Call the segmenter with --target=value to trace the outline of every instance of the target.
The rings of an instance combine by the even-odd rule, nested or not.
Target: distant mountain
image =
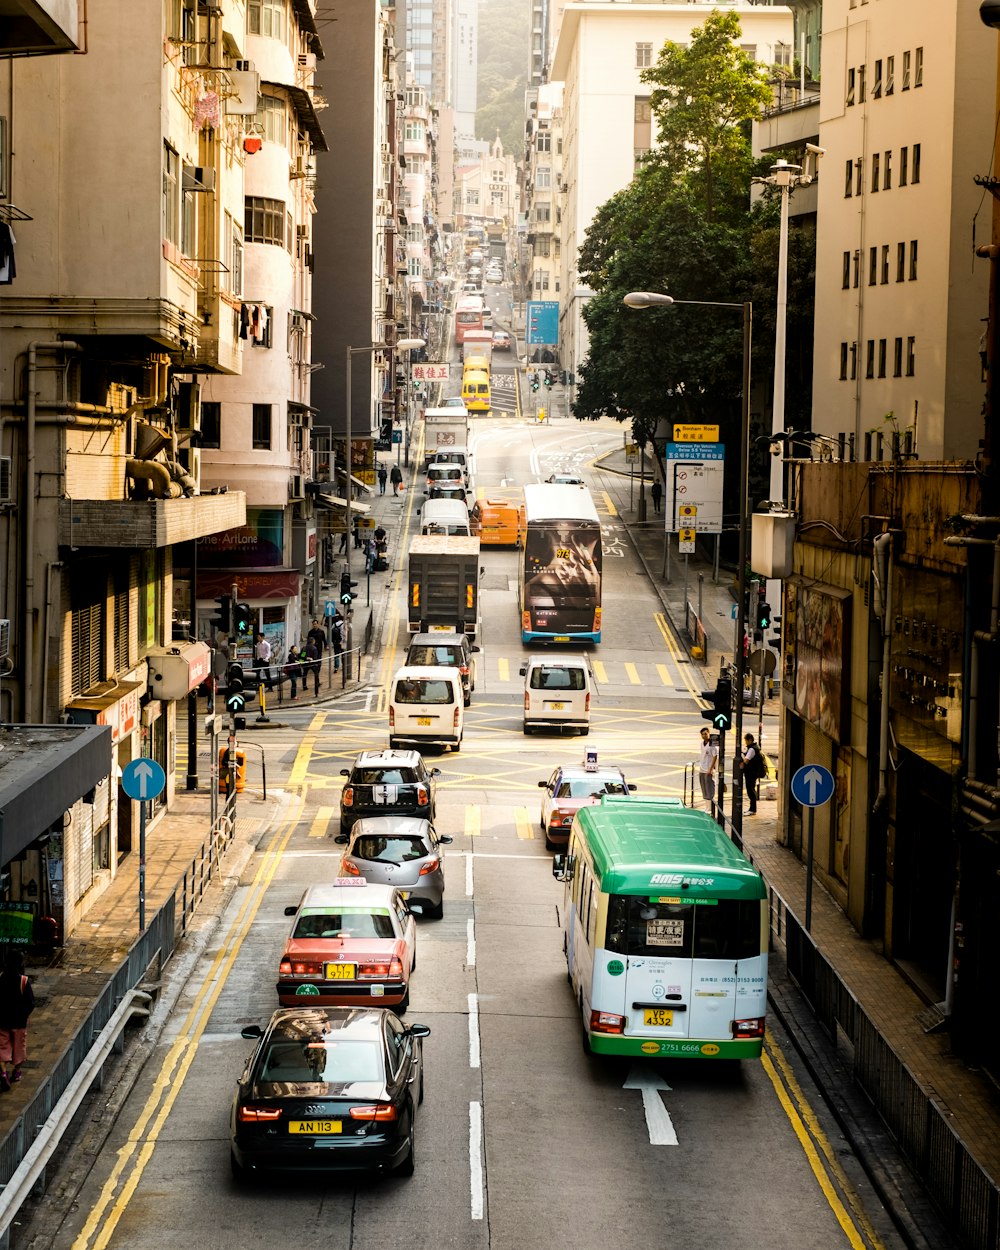
[[[505,152],[518,157],[522,154],[524,139],[524,100],[530,56],[530,0],[480,0],[478,51],[478,107],[476,117],[476,137],[491,142],[499,131]]]

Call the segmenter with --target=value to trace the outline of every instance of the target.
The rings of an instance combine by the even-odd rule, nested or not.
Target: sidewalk
[[[951,1127],[993,1182],[1000,1182],[1000,1103],[992,1086],[951,1052],[948,1032],[926,1033],[919,1018],[929,1005],[882,954],[879,942],[862,939],[832,897],[815,881],[813,890],[811,935],[823,955],[879,1030],[880,1035],[922,1088],[941,1107]],[[778,802],[761,798],[756,818],[743,817],[743,837],[746,852],[795,918],[803,918],[807,870],[801,860],[779,841]],[[704,689],[713,687],[721,656],[732,659],[735,636],[730,610],[735,601],[730,589],[731,574],[722,568],[716,585],[711,564],[702,558],[689,558],[686,596],[696,607],[700,585],[702,594],[702,620],[707,634],[708,662],[698,666],[705,676],[692,684]],[[648,521],[641,525],[635,511],[620,517],[672,624],[682,634],[685,617],[684,568],[674,549],[670,583],[664,580],[664,519],[654,513],[647,486]],[[765,703],[763,746],[776,746],[779,727],[777,698]],[[602,470],[629,474],[624,452],[618,450],[598,460]],[[744,727],[757,735],[757,708],[744,709]]]

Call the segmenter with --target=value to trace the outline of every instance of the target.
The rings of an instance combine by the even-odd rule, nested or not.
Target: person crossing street
[[[390,474],[390,480],[392,484],[393,492],[393,496],[398,496],[400,486],[403,480],[402,471],[398,465],[393,465]]]

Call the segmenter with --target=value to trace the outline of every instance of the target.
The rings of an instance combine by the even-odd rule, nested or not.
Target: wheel
[[[534,731],[534,727],[524,723],[523,726],[523,732],[525,736],[530,736]]]
[[[409,990],[407,989],[400,1003],[396,1005],[393,1009],[397,1016],[402,1017],[407,1011],[409,1004]]]
[[[548,835],[548,831],[543,827],[543,832],[545,836],[545,840],[544,844],[547,851],[555,851],[557,848],[555,843],[551,841]]]
[[[417,964],[417,955],[415,949],[411,965],[411,973],[416,970]]]
[[[398,749],[399,745],[398,741],[390,736],[389,741],[389,749],[394,750]]]
[[[463,705],[466,709],[471,706],[471,695],[464,698],[463,701]]]
[[[407,1153],[403,1160],[394,1170],[397,1175],[407,1177],[414,1175],[414,1134],[412,1130]]]
[[[589,736],[589,727],[583,727],[579,732],[580,736]]]
[[[345,836],[349,837],[351,830],[351,826],[341,821],[340,826],[340,832],[341,836]]]
[[[584,1030],[581,1035],[582,1041],[582,1047],[585,1054],[589,1056],[593,1054],[590,1043],[588,1033]]]
[[[235,1183],[240,1186],[244,1185],[248,1181],[247,1170],[244,1166],[240,1164],[236,1157],[235,1152],[231,1150],[230,1158],[231,1174]]]
[[[418,1105],[422,1104],[424,1100],[424,1071],[423,1062],[421,1062],[421,1068],[418,1095]]]
[[[428,907],[425,909],[425,913],[429,918],[439,920],[443,918],[444,910],[444,905],[443,900],[435,907]]]
[[[453,744],[452,749],[453,753],[459,753],[461,749],[462,739],[459,739],[457,743]]]

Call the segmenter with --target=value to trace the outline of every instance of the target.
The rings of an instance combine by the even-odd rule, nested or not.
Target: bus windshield
[[[648,898],[611,895],[609,899],[606,948],[621,954],[648,957],[676,956],[683,958],[736,960],[752,958],[759,953],[760,935],[760,907],[758,902],[749,900],[713,900],[697,903],[668,903]]]

